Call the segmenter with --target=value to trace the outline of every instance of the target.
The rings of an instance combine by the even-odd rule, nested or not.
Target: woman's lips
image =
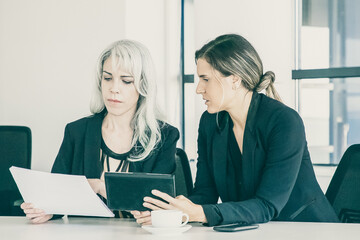
[[[108,99],[109,102],[117,103],[121,103],[121,101],[114,99]]]

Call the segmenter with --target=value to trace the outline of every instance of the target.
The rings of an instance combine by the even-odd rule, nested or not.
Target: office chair
[[[175,177],[176,195],[183,195],[187,197],[191,194],[193,188],[193,184],[192,180],[191,171],[188,158],[184,150],[177,148],[176,151],[175,159],[176,163]]]
[[[342,157],[326,192],[326,196],[330,203],[331,203],[341,222],[348,223],[360,223],[360,144],[356,144],[349,147],[346,151]]]
[[[9,170],[11,166],[21,167],[30,169],[31,161],[31,156],[32,142],[31,131],[28,127],[20,126],[0,126],[0,216],[13,216],[24,215],[23,211],[20,209],[20,205],[23,201],[21,195]]]

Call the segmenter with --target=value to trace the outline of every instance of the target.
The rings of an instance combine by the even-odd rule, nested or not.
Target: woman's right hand
[[[136,220],[137,223],[141,225],[151,225],[151,212],[149,211],[131,211],[130,213],[133,215]]]
[[[34,208],[33,204],[31,203],[24,203],[26,202],[22,203],[20,207],[21,207],[26,215],[26,216],[32,223],[37,224],[46,222],[52,218],[53,216],[53,214],[45,214],[45,212],[41,209]]]

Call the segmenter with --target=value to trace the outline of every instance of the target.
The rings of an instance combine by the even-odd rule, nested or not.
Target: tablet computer
[[[175,176],[170,174],[141,173],[131,173],[105,172],[105,180],[107,199],[107,204],[110,209],[115,210],[132,210],[145,211],[150,209],[143,207],[143,198],[147,196],[159,199],[150,193],[154,189],[155,189],[168,194],[173,197],[175,197]]]

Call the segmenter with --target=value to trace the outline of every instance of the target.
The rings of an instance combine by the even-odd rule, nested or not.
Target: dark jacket
[[[100,160],[101,132],[102,122],[104,117],[104,113],[100,113],[87,117],[86,117],[68,124],[65,129],[64,138],[58,154],[52,168],[52,173],[57,173],[79,175],[84,175],[88,178],[100,178],[103,171],[103,167]],[[137,162],[131,162],[129,166],[129,172],[136,172],[161,173],[168,174],[173,173],[176,167],[175,162],[176,143],[179,138],[179,131],[174,127],[168,124],[160,122],[161,124],[161,141],[149,156],[144,160]]]
[[[189,198],[196,203],[202,204],[207,218],[210,225],[225,224],[243,221],[250,223],[263,223],[271,220],[290,221],[306,221],[337,222],[338,218],[323,193],[315,177],[307,146],[303,122],[297,112],[281,103],[264,95],[254,92],[249,109],[244,133],[241,171],[242,179],[242,192],[244,201],[230,202],[226,185],[227,175],[226,171],[229,125],[230,117],[227,112],[219,112],[219,128],[216,123],[216,114],[203,113],[200,121],[198,141],[198,155],[197,173],[194,192]],[[216,204],[220,196],[222,203]]]

